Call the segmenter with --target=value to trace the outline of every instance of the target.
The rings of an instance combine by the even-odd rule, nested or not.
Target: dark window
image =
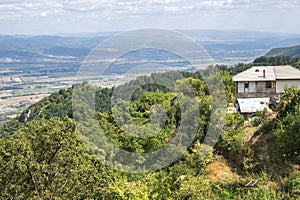
[[[244,84],[245,89],[248,89],[249,87],[249,82],[245,82],[245,86]]]
[[[272,82],[266,82],[266,87],[267,89],[271,89],[272,87]]]

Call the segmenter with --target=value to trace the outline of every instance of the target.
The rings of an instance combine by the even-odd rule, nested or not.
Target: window
[[[249,82],[244,82],[244,92],[248,93],[249,91]]]
[[[266,82],[266,87],[267,89],[271,89],[272,87],[272,82],[268,81],[270,82]]]

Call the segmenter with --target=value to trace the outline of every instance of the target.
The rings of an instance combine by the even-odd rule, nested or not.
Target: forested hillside
[[[253,63],[254,65],[259,66],[272,66],[285,65],[289,65],[293,66],[297,68],[300,68],[300,56],[293,57],[287,56],[263,56],[256,58]]]
[[[66,90],[61,90],[32,105],[17,118],[0,127],[0,199],[7,199],[298,199],[300,192],[300,141],[298,136],[300,127],[300,92],[294,88],[288,88],[282,98],[281,110],[277,113],[269,114],[264,111],[257,114],[257,119],[250,122],[242,116],[236,113],[226,115],[221,135],[218,141],[214,147],[203,145],[203,141],[207,133],[212,113],[211,107],[212,99],[207,86],[203,78],[203,73],[210,73],[206,71],[193,73],[185,72],[181,73],[183,77],[175,77],[174,73],[164,74],[152,74],[149,78],[141,77],[133,81],[142,82],[146,80],[158,80],[164,77],[172,77],[178,86],[184,88],[188,84],[192,86],[200,115],[195,122],[198,128],[192,143],[179,159],[168,166],[156,171],[144,173],[128,173],[115,170],[101,162],[95,157],[83,142],[73,118],[72,105],[72,98],[75,86]],[[148,84],[136,90],[129,101],[118,101],[118,108],[111,104],[112,91],[120,88],[104,89],[96,89],[95,107],[97,114],[97,121],[107,137],[117,146],[130,152],[139,153],[152,152],[163,147],[170,141],[181,124],[182,114],[193,112],[194,108],[187,108],[185,113],[180,108],[180,101],[174,92],[165,87],[155,84]],[[235,68],[228,68],[224,66],[217,66],[224,84],[228,103],[234,101],[234,85],[231,79],[233,75],[253,65],[240,64]],[[125,113],[120,105],[128,106],[130,115],[123,118],[131,117],[137,126],[128,124],[126,130],[152,136],[145,138],[126,135],[119,125],[118,119],[114,119],[113,112]],[[166,111],[164,124],[149,118],[161,108]],[[146,126],[151,119],[155,122],[152,127]],[[92,88],[87,83],[79,85],[84,88]],[[213,81],[216,75],[212,73],[208,77]],[[159,134],[151,134],[157,130]],[[120,87],[130,87],[126,84]],[[158,104],[162,107],[153,106]]]
[[[300,45],[295,46],[287,47],[275,48],[271,49],[266,55],[267,56],[289,56],[293,57],[300,56]]]

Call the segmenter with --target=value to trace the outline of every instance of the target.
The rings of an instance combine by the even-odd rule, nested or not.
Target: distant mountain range
[[[266,55],[267,56],[292,56],[290,57],[300,56],[300,45],[296,45],[298,46],[283,47],[279,48],[274,48],[269,51]]]
[[[108,37],[103,36],[95,37],[73,37],[51,36],[10,36],[2,35],[0,38],[0,57],[7,57],[11,58],[11,53],[14,52],[25,60],[27,56],[26,53],[30,53],[42,55],[47,56],[47,55],[60,56],[64,56],[85,57],[91,50],[93,48]]]
[[[216,63],[221,64],[233,65],[242,62],[246,63],[251,62],[256,58],[263,55],[287,55],[294,56],[300,54],[299,46],[286,48],[280,48],[278,47],[290,46],[300,44],[300,34],[275,33],[244,31],[204,30],[176,30],[191,37],[203,47]],[[18,63],[23,62],[28,62],[33,63],[37,61],[47,61],[56,62],[55,59],[62,59],[67,56],[67,59],[74,58],[79,65],[90,52],[94,48],[103,41],[108,38],[120,32],[100,32],[98,33],[93,33],[67,34],[47,36],[35,36],[13,35],[0,35],[0,64],[7,66],[7,61],[11,63],[15,61]]]

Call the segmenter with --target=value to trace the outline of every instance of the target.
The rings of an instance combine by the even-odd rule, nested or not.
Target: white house
[[[263,66],[253,67],[233,77],[233,80],[236,84],[236,98],[239,104],[241,112],[248,113],[252,113],[265,108],[269,106],[270,99],[279,98],[284,91],[285,86],[295,86],[300,90],[300,70],[291,66],[287,65],[285,66]]]

